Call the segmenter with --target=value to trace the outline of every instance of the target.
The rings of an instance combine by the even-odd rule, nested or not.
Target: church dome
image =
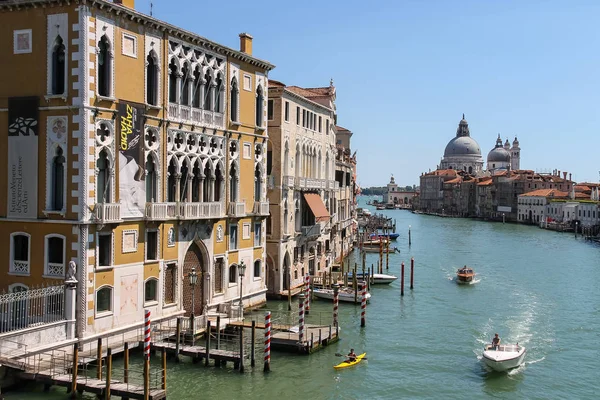
[[[504,162],[509,163],[511,157],[509,151],[502,145],[502,141],[499,134],[497,139],[495,148],[490,151],[487,159],[488,163],[493,162]]]
[[[470,155],[481,156],[481,152],[480,147],[474,139],[469,136],[457,136],[450,141],[445,148],[444,157],[461,156],[466,155]]]

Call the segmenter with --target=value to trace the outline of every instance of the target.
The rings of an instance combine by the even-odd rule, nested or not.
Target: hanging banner
[[[119,171],[119,198],[121,205],[121,216],[124,218],[135,218],[144,216],[145,204],[146,200],[144,174],[144,167],[143,136],[142,132],[144,106],[139,105],[123,101],[120,101],[117,108],[117,143],[119,150],[119,159],[118,163]]]
[[[37,218],[38,155],[39,97],[22,97],[20,98],[9,98],[8,123],[8,203],[7,217]]]

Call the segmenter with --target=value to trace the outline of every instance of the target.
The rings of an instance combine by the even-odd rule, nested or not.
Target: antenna
[[[152,0],[150,2],[150,16],[153,16],[153,4]]]

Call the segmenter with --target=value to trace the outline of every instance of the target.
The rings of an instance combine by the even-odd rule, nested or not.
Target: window
[[[170,161],[167,173],[167,202],[176,202],[176,185],[177,167],[176,162],[174,156]]]
[[[230,224],[229,235],[229,249],[231,250],[235,250],[237,249],[237,245],[238,239],[237,241],[238,231],[238,226],[234,224],[232,224],[231,226]]]
[[[262,86],[259,85],[256,92],[256,125],[257,127],[261,127],[263,126],[264,102],[264,98]]]
[[[101,288],[97,291],[96,298],[96,313],[103,313],[112,311],[112,287],[106,286]]]
[[[102,150],[96,162],[97,173],[96,198],[97,203],[109,203],[111,196],[111,170],[110,162],[106,150]]]
[[[175,263],[170,263],[166,265],[164,274],[164,304],[171,304],[175,303],[176,296],[176,292],[177,274],[177,267]]]
[[[179,103],[185,105],[190,105],[190,89],[191,73],[187,64],[185,64],[182,71],[182,76],[180,79],[181,86],[180,91],[180,99]]]
[[[301,120],[300,122],[301,115],[300,112],[300,107],[296,107],[296,124],[299,125],[300,125]]]
[[[64,94],[65,90],[66,63],[65,62],[66,55],[65,54],[65,46],[61,37],[57,35],[52,52],[51,66],[52,70],[51,94],[56,95],[60,95]]]
[[[146,281],[144,291],[144,296],[145,302],[154,302],[158,300],[157,294],[158,284],[158,280],[155,278],[151,278]]]
[[[252,83],[251,77],[250,75],[244,74],[243,79],[243,86],[244,90],[251,91],[251,81]]]
[[[178,67],[175,61],[174,57],[169,64],[169,102],[173,103],[177,103],[177,99],[178,75]]]
[[[270,211],[268,217],[267,215],[266,224],[266,233],[267,235],[271,235],[272,233],[272,218],[271,213]]]
[[[52,211],[62,211],[64,207],[64,197],[65,187],[64,183],[65,167],[64,169],[65,159],[63,155],[63,150],[61,147],[57,147],[52,163],[51,180],[50,207]]]
[[[30,240],[30,235],[26,233],[13,233],[11,236],[11,259],[10,272],[20,274],[30,274],[30,248],[29,244]]]
[[[223,113],[224,107],[224,87],[222,77],[220,73],[217,76],[216,82],[215,103],[215,107],[214,111],[219,113]]]
[[[243,240],[247,240],[250,239],[250,224],[248,223],[244,223],[243,226],[243,231],[242,238]]]
[[[320,115],[318,118],[318,131],[319,133],[322,132],[322,118]]]
[[[285,101],[284,106],[284,120],[287,122],[289,122],[289,102],[287,101]]]
[[[327,134],[329,134],[329,120],[325,120],[326,135]]]
[[[213,109],[213,96],[212,77],[208,69],[207,70],[204,77],[205,82],[204,85],[204,98],[203,109],[212,111]]]
[[[306,127],[306,122],[307,118],[306,114],[307,114],[306,110],[303,109],[302,112],[302,126],[305,127]]]
[[[146,231],[146,260],[158,260],[158,231]]]
[[[214,273],[214,292],[217,293],[222,293],[223,291],[223,277],[224,259],[220,257],[215,260]]]
[[[255,260],[254,263],[254,278],[260,278],[261,276],[261,260]]]
[[[137,58],[137,37],[123,32],[122,37],[122,54],[130,57]]]
[[[157,188],[158,184],[157,176],[156,167],[152,154],[148,154],[146,162],[146,175],[145,179],[146,187],[146,202],[153,202],[158,201],[158,192]]]
[[[112,265],[112,234],[98,234],[98,247],[97,252],[98,266],[103,267],[101,266],[107,267]]]
[[[256,166],[255,168],[254,181],[255,179],[254,186],[254,197],[257,202],[261,200],[262,194],[262,175],[259,162]]]
[[[49,235],[45,237],[46,261],[45,270],[44,275],[50,276],[65,277],[65,244],[64,237],[56,235]]]
[[[268,108],[267,112],[268,116],[268,120],[273,120],[274,114],[274,101],[272,100],[268,100]]]
[[[262,223],[259,222],[254,224],[254,246],[257,247],[261,246],[261,237],[262,227]]]
[[[158,67],[157,58],[154,52],[150,52],[147,57],[146,76],[146,100],[147,104],[152,105],[158,105]]]
[[[238,198],[238,172],[235,164],[233,163],[232,162],[230,169],[230,174],[229,178],[230,180],[230,189],[229,187],[230,201],[232,202],[236,202]]]
[[[236,264],[232,264],[229,268],[229,282],[230,284],[238,282],[237,281],[237,268]]]
[[[233,78],[231,83],[230,96],[230,118],[232,122],[237,122],[239,118],[238,115],[239,87],[238,89],[237,79]]]
[[[98,80],[97,85],[98,95],[105,97],[110,97],[112,82],[111,83],[112,74],[110,50],[110,44],[106,35],[103,35],[98,44]]]

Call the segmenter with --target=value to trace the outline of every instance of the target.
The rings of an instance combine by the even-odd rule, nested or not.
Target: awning
[[[318,194],[314,193],[305,193],[304,197],[311,210],[315,217],[316,222],[329,221],[330,215],[326,207],[321,198]]]

